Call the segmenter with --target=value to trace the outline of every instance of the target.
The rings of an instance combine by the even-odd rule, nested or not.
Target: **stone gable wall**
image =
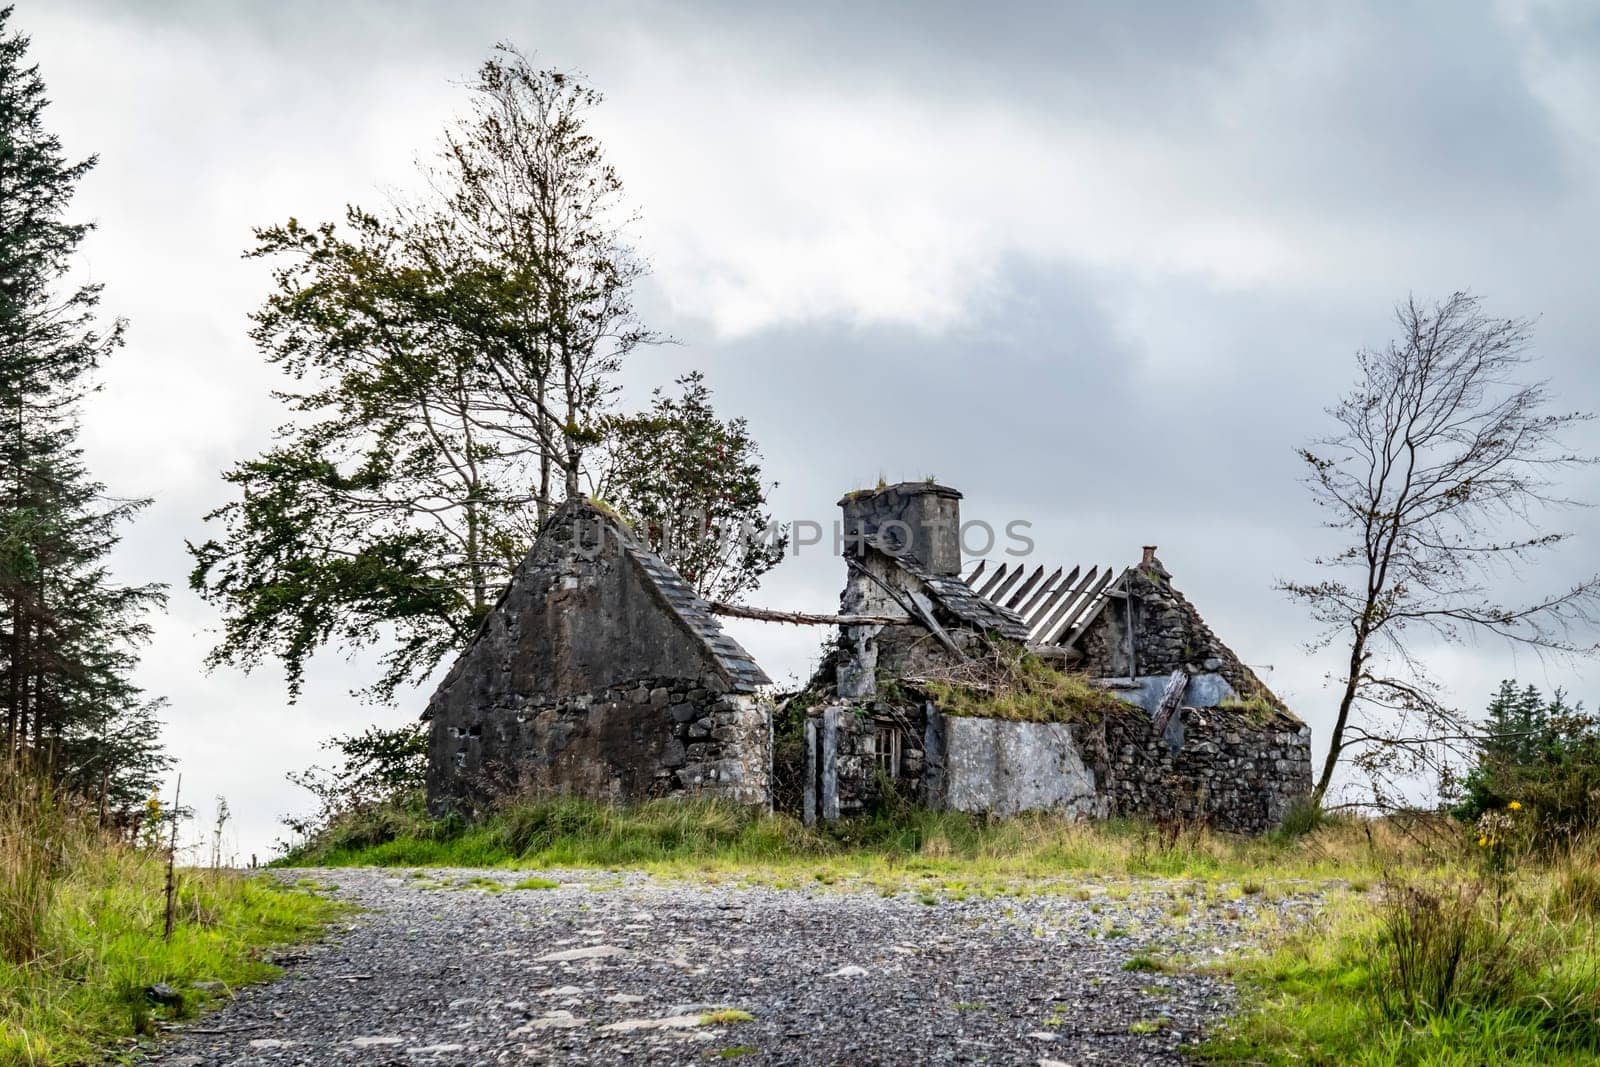
[[[1170,576],[1157,560],[1151,567],[1129,568],[1123,584],[1131,599],[1112,599],[1078,642],[1082,657],[1077,667],[1094,677],[1116,677],[1166,675],[1181,668],[1191,674],[1220,673],[1241,697],[1259,696],[1279,707],[1284,706],[1272,692],[1213,632],[1190,602],[1172,585]],[[1132,602],[1135,664],[1129,665],[1127,613]]]
[[[718,653],[684,621],[630,551],[612,521],[590,506],[569,503],[548,524],[499,603],[434,695],[427,712],[431,725],[428,795],[433,809],[479,809],[505,790],[576,794],[598,800],[640,800],[673,793],[703,793],[754,804],[768,803],[771,750],[769,710],[751,694],[734,692]]]

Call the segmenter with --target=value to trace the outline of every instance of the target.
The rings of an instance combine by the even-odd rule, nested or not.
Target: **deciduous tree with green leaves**
[[[386,700],[398,685],[425,674],[473,631],[528,543],[534,523],[534,488],[523,481],[529,453],[517,442],[486,428],[479,417],[484,395],[493,388],[472,341],[454,322],[465,287],[479,292],[481,279],[442,267],[414,227],[351,209],[343,231],[329,224],[310,231],[294,221],[259,231],[255,255],[274,257],[276,288],[255,316],[254,340],[265,355],[305,387],[278,393],[296,419],[280,430],[276,446],[224,474],[241,496],[209,515],[226,534],[194,547],[193,586],[226,608],[225,632],[210,661],[251,667],[270,657],[285,664],[292,692],[297,692],[308,656],[330,642],[348,649],[381,645],[383,672],[372,693]]]
[[[757,516],[764,501],[755,448],[742,421],[717,421],[704,382],[636,419],[614,412],[621,366],[639,346],[658,340],[634,315],[631,291],[646,269],[629,246],[620,183],[586,121],[601,97],[575,75],[536,68],[521,53],[502,45],[470,84],[470,113],[448,129],[439,158],[423,168],[428,193],[374,213],[352,206],[341,225],[304,226],[296,220],[259,230],[253,254],[274,262],[274,289],[255,316],[254,342],[297,386],[280,394],[292,414],[271,450],[224,473],[240,496],[209,515],[222,532],[192,549],[191,586],[223,608],[224,631],[210,662],[252,667],[270,658],[282,661],[295,694],[309,657],[319,648],[380,649],[382,672],[368,694],[387,702],[401,684],[420,680],[473,633],[555,504],[603,482],[614,503],[648,521],[663,505],[693,500],[718,516]],[[777,556],[728,543],[716,555],[685,558],[697,577],[732,596],[749,587]]]
[[[621,510],[639,533],[705,598],[732,602],[756,586],[762,576],[781,560],[788,539],[765,510],[768,488],[760,467],[760,454],[744,419],[721,420],[713,408],[710,390],[700,372],[692,372],[678,379],[678,396],[657,389],[651,407],[642,414],[613,420],[606,440],[608,459],[599,483],[601,497]]]

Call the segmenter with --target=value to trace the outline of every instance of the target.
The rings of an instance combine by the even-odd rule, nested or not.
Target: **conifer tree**
[[[147,701],[130,679],[137,647],[149,635],[144,613],[164,597],[160,587],[119,585],[103,564],[118,539],[117,529],[148,502],[111,499],[84,467],[77,443],[79,406],[98,364],[122,343],[123,322],[99,326],[100,285],[74,283],[71,259],[91,226],[67,220],[69,201],[95,158],[70,163],[43,121],[47,100],[38,68],[27,62],[28,38],[9,29],[12,8],[0,8],[0,708],[5,762],[31,761],[83,793],[108,793],[113,801],[130,801],[154,783],[165,764],[156,740],[156,702]]]

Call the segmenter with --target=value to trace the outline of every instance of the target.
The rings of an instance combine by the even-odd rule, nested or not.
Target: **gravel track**
[[[1255,919],[1264,910],[1300,917],[1315,905],[1316,893],[1269,901],[1258,897],[1189,908],[1180,883],[1120,883],[1129,893],[953,900],[824,888],[802,891],[657,880],[641,874],[539,872],[562,883],[556,889],[510,889],[535,872],[342,870],[292,872],[337,887],[337,895],[364,909],[322,943],[278,959],[286,974],[276,982],[246,989],[219,1011],[191,1023],[148,1055],[151,1065],[430,1065],[494,1063],[991,1064],[1176,1064],[1186,1062],[1182,1049],[1231,1006],[1227,983],[1203,974],[1127,969],[1135,957],[1201,959],[1245,948]],[[750,1014],[715,1021],[721,1008]]]

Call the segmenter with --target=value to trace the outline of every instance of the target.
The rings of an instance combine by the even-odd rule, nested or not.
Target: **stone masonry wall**
[[[1176,818],[1232,832],[1259,833],[1275,829],[1293,804],[1310,796],[1312,781],[1310,728],[1283,714],[1262,722],[1249,712],[1222,707],[1182,709],[1182,743],[1175,753],[1166,738],[1156,737],[1143,710],[1134,708],[1134,714],[1106,719],[1100,768],[1113,815]]]
[[[1182,669],[1192,674],[1220,673],[1238,694],[1246,699],[1259,696],[1278,707],[1283,706],[1258,677],[1217,637],[1190,602],[1172,585],[1171,576],[1158,560],[1127,570],[1124,583],[1130,599],[1113,599],[1079,642],[1083,658],[1078,668],[1097,678],[1163,675]],[[1132,603],[1134,662],[1129,665],[1128,611]]]
[[[585,502],[572,501],[560,508],[516,572],[505,594],[434,694],[426,714],[431,723],[428,793],[431,808],[479,811],[507,790],[579,795],[602,801],[634,801],[676,793],[703,793],[751,804],[768,804],[772,746],[769,710],[756,695],[760,671],[704,614],[704,604],[660,561],[630,544],[612,518]]]
[[[712,676],[697,680],[653,678],[618,684],[590,694],[516,700],[503,707],[487,709],[477,725],[443,727],[459,776],[478,775],[477,787],[467,793],[484,796],[514,792],[535,795],[574,794],[601,801],[637,800],[681,793],[709,795],[744,803],[764,803],[767,795],[770,752],[766,711],[750,696],[727,693],[722,679]]]

